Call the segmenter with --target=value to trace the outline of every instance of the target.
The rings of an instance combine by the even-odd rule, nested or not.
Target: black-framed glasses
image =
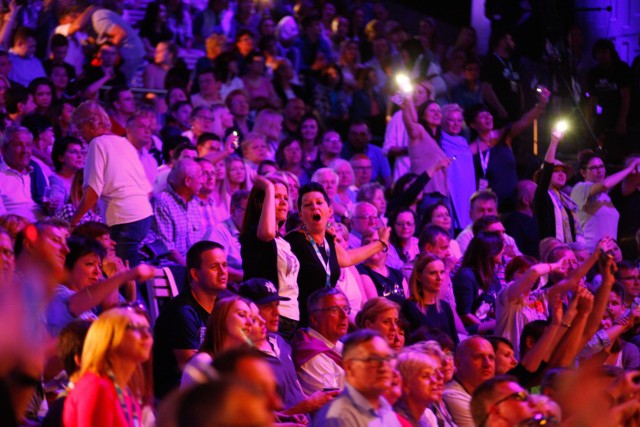
[[[391,364],[395,360],[395,356],[370,356],[366,358],[352,358],[351,360],[362,362],[369,367],[374,367],[378,368],[385,364]]]
[[[596,165],[584,168],[587,170],[591,172],[593,172],[601,169],[605,169],[605,165],[603,164],[599,164],[601,165]]]
[[[349,306],[342,306],[344,307],[338,306],[332,306],[330,307],[313,310],[316,311],[326,311],[330,312],[331,315],[338,315],[340,312],[344,312],[345,315],[349,315],[351,311],[351,307]]]
[[[499,400],[490,406],[490,407],[487,411],[487,413],[480,424],[480,426],[485,426],[488,419],[491,411],[498,406],[506,401],[513,400],[518,402],[522,402],[526,401],[529,397],[529,393],[525,391],[520,391],[511,394]]]

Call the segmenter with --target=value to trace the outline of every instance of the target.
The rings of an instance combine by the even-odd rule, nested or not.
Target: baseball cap
[[[276,301],[289,301],[291,298],[279,296],[278,291],[273,283],[267,279],[259,278],[252,278],[241,283],[238,289],[238,294],[243,297],[248,299],[258,305],[267,304]]]

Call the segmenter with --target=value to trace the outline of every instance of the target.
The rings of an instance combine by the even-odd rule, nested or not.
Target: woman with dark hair
[[[325,128],[334,128],[340,131],[345,130],[350,116],[349,107],[350,103],[350,96],[343,88],[343,78],[341,68],[335,64],[330,64],[322,70],[318,84],[314,87],[313,94],[313,101],[314,111],[323,119]]]
[[[288,241],[283,238],[280,232],[282,226],[286,220],[289,209],[289,194],[286,182],[277,176],[271,175],[267,177],[256,176],[253,187],[248,199],[242,228],[239,239],[241,246],[241,252],[245,280],[256,277],[267,279],[274,284],[280,296],[289,299],[280,303],[280,332],[284,336],[292,336],[297,324],[301,319],[298,304],[299,287],[298,282],[298,275],[300,264]]]
[[[147,5],[143,19],[138,24],[139,34],[145,46],[148,55],[153,56],[154,49],[160,42],[173,40],[174,35],[167,25],[167,10],[166,5],[158,1],[152,1]]]
[[[250,302],[239,296],[232,295],[217,299],[208,321],[203,341],[198,352],[188,363],[183,370],[181,382],[181,388],[206,381],[216,377],[211,365],[215,357],[222,352],[228,350],[251,344],[249,339],[253,325],[253,321]]]
[[[290,60],[286,58],[277,58],[273,70],[273,83],[274,89],[281,101],[282,105],[286,105],[286,102],[290,99],[297,98],[304,99],[305,97],[304,89],[301,85],[294,83],[296,80],[295,70]]]
[[[54,140],[51,156],[53,163],[55,173],[49,177],[50,186],[63,189],[64,195],[64,200],[68,199],[71,192],[71,188],[74,177],[77,171],[84,168],[85,164],[85,159],[83,151],[83,143],[79,138],[68,136]]]
[[[466,328],[472,333],[488,334],[495,329],[495,315],[494,308],[496,295],[500,289],[500,283],[495,273],[497,264],[501,261],[504,249],[504,241],[501,232],[479,232],[471,241],[464,255],[460,269],[456,273],[453,278],[453,287],[456,303],[457,311]]]
[[[367,245],[355,249],[347,250],[336,244],[330,225],[330,220],[333,212],[328,195],[321,184],[312,181],[299,190],[298,207],[302,227],[287,234],[286,239],[291,245],[292,251],[300,262],[300,270],[297,280],[300,294],[298,299],[302,321],[308,322],[306,299],[313,292],[326,286],[335,287],[340,275],[340,268],[347,267],[358,264],[381,250],[387,252],[389,244],[389,228],[382,228],[378,230],[378,238]]]
[[[588,250],[594,250],[598,242],[605,236],[617,237],[618,222],[620,215],[609,197],[608,192],[630,174],[640,172],[640,159],[636,158],[622,170],[610,176],[606,176],[606,169],[602,157],[591,150],[580,153],[579,158],[579,164],[580,172],[585,181],[575,185],[571,193],[571,197],[578,206],[577,216],[583,229],[586,246]]]
[[[80,168],[74,175],[73,179],[66,203],[55,212],[55,217],[68,221],[73,217],[83,197],[83,187],[84,169]],[[86,214],[78,221],[78,225],[89,221],[104,222],[103,218],[99,214],[96,205],[86,212]]]
[[[303,155],[301,143],[298,138],[286,138],[281,141],[276,152],[276,160],[282,171],[287,171],[292,173],[297,177],[300,184],[303,185],[309,182],[310,178],[308,172],[302,165]]]
[[[418,245],[418,240],[415,236],[417,221],[417,216],[413,210],[409,208],[399,208],[390,214],[388,223],[391,229],[390,240],[391,245],[388,253],[387,265],[402,271],[407,278],[413,268],[413,262],[420,252]]]
[[[71,84],[70,76],[65,64],[52,64],[49,77],[53,88],[52,97],[58,104],[61,100],[68,99],[73,99],[75,95],[74,85]]]
[[[443,261],[431,254],[422,254],[416,261],[410,280],[411,298],[402,304],[402,314],[409,323],[411,332],[423,326],[440,330],[445,333],[457,344],[459,341],[458,332],[466,333],[466,331],[457,331],[454,315],[450,305],[446,301],[439,298],[441,288],[445,279],[445,267]]]
[[[57,287],[54,298],[47,308],[47,328],[54,337],[69,323],[78,318],[88,319],[97,317],[95,311],[98,306],[103,310],[118,304],[120,287],[126,286],[126,293],[132,302],[136,298],[135,281],[145,281],[155,276],[155,269],[151,266],[141,264],[132,269],[127,269],[106,279],[103,279],[101,267],[106,251],[103,245],[96,240],[75,236],[68,239],[69,252],[65,260],[65,269],[67,273],[66,281]]]
[[[36,106],[35,112],[44,115],[48,117],[52,117],[52,107],[53,95],[55,91],[53,84],[48,78],[42,77],[41,78],[37,78],[31,81],[28,87],[28,91],[33,96],[33,100]]]

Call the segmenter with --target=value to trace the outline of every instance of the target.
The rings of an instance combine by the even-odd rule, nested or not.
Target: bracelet
[[[386,253],[387,253],[389,249],[388,244],[387,244],[383,241],[379,239],[378,241],[383,245],[383,251],[381,252]]]
[[[571,328],[571,326],[573,325],[569,324],[563,322],[562,321],[561,326],[567,328]]]

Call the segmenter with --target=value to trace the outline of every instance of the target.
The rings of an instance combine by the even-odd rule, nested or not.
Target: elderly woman
[[[394,406],[394,410],[414,427],[425,426],[439,426],[438,420],[429,407],[442,401],[444,386],[443,376],[440,359],[424,352],[409,348],[400,353],[397,359],[397,368],[402,377],[403,387],[403,394]]]
[[[146,380],[142,364],[149,360],[153,339],[147,316],[129,308],[118,308],[105,311],[91,326],[87,334],[81,357],[80,378],[65,400],[63,414],[63,424],[70,427],[93,426],[103,427],[140,425],[143,421],[143,412],[141,406],[143,400],[151,400],[145,394],[147,387]]]
[[[389,345],[395,352],[399,352],[404,346],[405,340],[405,332],[399,317],[400,313],[400,306],[394,302],[384,297],[375,297],[366,302],[362,309],[356,318],[356,325],[360,328],[372,329],[379,332],[387,341]]]
[[[441,137],[440,141],[442,149],[448,158],[452,159],[451,165],[447,170],[447,187],[456,189],[450,193],[450,198],[454,211],[453,217],[454,221],[453,228],[458,229],[463,229],[472,222],[469,217],[470,207],[470,198],[476,190],[476,180],[472,153],[467,140],[461,133],[464,125],[463,110],[458,104],[447,104],[442,108]]]
[[[302,224],[301,228],[287,234],[286,238],[300,263],[300,271],[298,278],[300,313],[302,319],[307,319],[306,297],[316,290],[326,286],[335,287],[340,275],[340,268],[358,264],[378,252],[388,250],[389,229],[385,228],[378,229],[378,238],[367,245],[355,249],[347,250],[336,244],[328,224],[333,212],[330,203],[330,199],[322,185],[312,182],[300,188],[298,207]]]
[[[355,204],[357,189],[354,184],[355,182],[355,175],[350,162],[346,160],[338,158],[333,160],[328,166],[337,173],[339,178],[337,194],[332,200],[334,210],[342,211],[344,209],[345,212],[352,212]]]
[[[323,187],[329,198],[329,200],[333,202],[338,196],[338,190],[340,181],[339,176],[332,168],[320,168],[314,172],[311,178],[311,182],[319,183]],[[348,217],[349,214],[344,204],[339,202],[332,204],[335,220],[341,222],[343,217]]]
[[[606,169],[602,158],[599,154],[589,151],[583,153],[579,156],[580,172],[585,181],[575,185],[571,193],[571,198],[577,205],[579,209],[577,215],[583,230],[587,249],[594,250],[598,242],[605,236],[617,236],[619,213],[612,203],[611,199],[608,194],[609,190],[620,183],[627,176],[640,170],[640,159],[636,158],[621,171],[606,177]]]

